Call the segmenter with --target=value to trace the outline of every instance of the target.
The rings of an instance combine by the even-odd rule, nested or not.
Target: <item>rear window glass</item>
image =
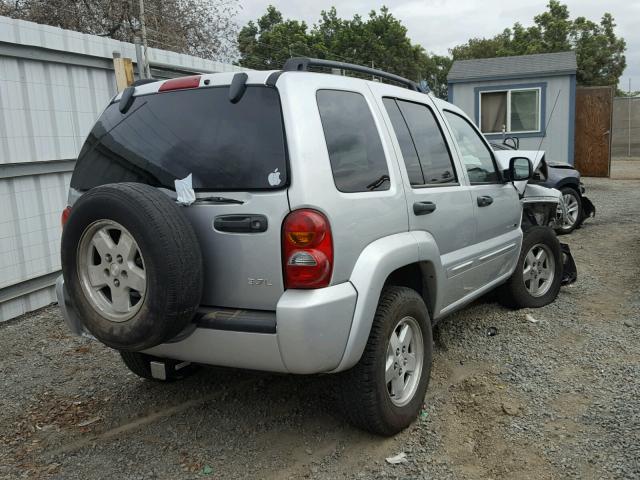
[[[261,86],[248,86],[243,98],[235,105],[228,100],[228,87],[213,87],[162,93],[137,97],[125,115],[121,114],[117,103],[110,105],[94,126],[80,154],[71,182],[73,188],[83,190],[107,183],[131,181],[174,189],[174,180],[192,174],[194,188],[201,190],[247,190],[280,188],[287,184],[287,158],[279,96],[275,89]]]
[[[387,163],[379,135],[370,110],[364,97],[360,93],[332,90],[318,90],[317,95],[317,102],[320,114],[334,179],[337,189],[342,192],[358,192],[374,190],[386,190],[390,188]]]

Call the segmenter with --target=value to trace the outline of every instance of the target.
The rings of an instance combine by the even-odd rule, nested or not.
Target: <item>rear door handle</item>
[[[479,207],[483,207],[491,205],[493,202],[493,198],[490,196],[480,196],[478,197],[477,198],[477,204]]]
[[[423,202],[415,202],[413,205],[413,210],[415,215],[423,215],[431,213],[436,210],[436,204],[429,201]]]
[[[233,233],[259,233],[267,231],[268,222],[266,216],[262,215],[250,214],[248,215],[220,215],[214,218],[214,228],[218,231]]]

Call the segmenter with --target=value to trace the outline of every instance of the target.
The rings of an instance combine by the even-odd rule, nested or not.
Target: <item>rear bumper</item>
[[[337,368],[343,356],[349,335],[357,298],[356,288],[349,282],[317,290],[287,290],[280,299],[275,312],[276,322],[276,333],[263,333],[196,327],[186,337],[182,335],[179,341],[161,344],[144,352],[161,357],[212,365],[300,374],[308,374],[328,372]],[[75,335],[87,335],[66,291],[61,276],[56,285],[59,304],[68,327]]]

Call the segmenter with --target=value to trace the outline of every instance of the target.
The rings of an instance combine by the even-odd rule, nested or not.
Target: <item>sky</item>
[[[365,17],[369,11],[386,4],[394,16],[401,20],[408,30],[408,35],[414,43],[420,44],[428,51],[439,54],[447,54],[449,48],[465,42],[472,37],[491,37],[518,21],[527,27],[533,23],[533,17],[546,9],[547,0],[389,0],[385,1],[371,0],[240,0],[242,7],[236,20],[241,25],[262,15],[269,4],[273,4],[282,12],[284,17],[306,21],[310,26],[317,21],[321,10],[336,6],[339,17],[350,18],[357,13]],[[627,66],[620,80],[620,89],[627,90],[630,77],[632,90],[640,90],[640,0],[562,0],[568,7],[572,18],[583,16],[598,22],[605,11],[612,14],[617,25],[616,34],[623,37],[627,44],[626,58]]]

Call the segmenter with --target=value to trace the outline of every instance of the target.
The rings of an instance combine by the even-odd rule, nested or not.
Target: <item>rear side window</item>
[[[80,154],[71,182],[73,189],[84,190],[107,183],[131,181],[174,189],[174,180],[192,174],[193,185],[196,190],[256,190],[281,188],[287,184],[287,161],[282,117],[278,92],[274,89],[261,86],[248,86],[243,98],[235,105],[228,100],[228,87],[212,87],[161,93],[137,97],[126,114],[120,113],[117,103],[110,105],[94,126]]]
[[[385,98],[383,101],[388,112],[404,158],[411,185],[415,186],[424,185],[444,185],[457,183],[455,171],[446,141],[431,109],[425,105],[397,99]]]
[[[335,184],[340,192],[360,192],[374,190],[386,190],[390,189],[387,163],[380,138],[370,110],[364,97],[360,93],[332,90],[319,90],[316,95]]]

